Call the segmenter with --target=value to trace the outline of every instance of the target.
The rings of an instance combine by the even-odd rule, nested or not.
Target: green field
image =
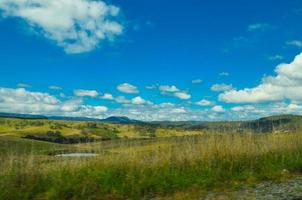
[[[63,142],[59,139],[57,143],[81,143],[85,142],[85,139],[89,141],[100,141],[116,139],[141,138],[167,137],[189,135],[199,135],[205,131],[199,130],[190,130],[182,128],[167,128],[167,127],[149,124],[115,124],[95,122],[75,122],[65,121],[43,120],[16,119],[6,118],[0,118],[0,136],[4,135],[20,137],[28,137],[32,139],[45,140],[56,142],[55,139],[63,138]]]
[[[156,135],[146,137],[146,134],[137,134],[150,129],[137,128],[133,125],[97,124],[91,128],[96,132],[90,132],[89,137],[100,137],[99,130],[105,129],[109,131],[117,130],[117,137],[101,141],[70,144],[62,144],[23,138],[28,134],[46,134],[50,130],[55,131],[59,130],[63,136],[82,134],[81,130],[86,130],[88,122],[71,122],[55,121],[39,120],[1,119],[6,122],[1,124],[0,145],[0,199],[94,199],[172,199],[177,199],[178,194],[190,191],[190,195],[184,199],[195,199],[204,191],[215,189],[236,188],[247,184],[251,185],[264,180],[280,180],[298,174],[302,172],[302,134],[298,132],[292,133],[269,133],[265,134],[235,133],[226,134],[168,128],[160,128],[155,131]],[[88,158],[80,157],[55,157],[54,155],[61,153],[75,153],[84,152],[96,153],[97,156]],[[50,128],[55,125],[60,124],[63,128]],[[166,130],[168,135],[174,137],[163,137]],[[124,134],[123,130],[127,130]]]

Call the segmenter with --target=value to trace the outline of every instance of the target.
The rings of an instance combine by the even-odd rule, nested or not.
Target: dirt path
[[[221,189],[212,191],[199,191],[197,187],[195,190],[193,189],[190,191],[182,192],[178,192],[171,196],[152,199],[155,200],[302,200],[302,176],[297,176],[290,178],[280,182],[276,182],[270,181],[260,183],[254,186],[243,186],[238,189],[224,189],[226,190]]]
[[[234,200],[302,200],[302,177],[300,176],[281,182],[266,182],[259,184],[254,187],[247,187],[237,191],[218,193],[210,193],[199,199],[202,200]]]

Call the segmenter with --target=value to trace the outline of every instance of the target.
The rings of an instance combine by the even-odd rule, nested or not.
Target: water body
[[[99,154],[93,153],[67,153],[63,154],[58,154],[54,156],[56,157],[94,157],[98,155]]]

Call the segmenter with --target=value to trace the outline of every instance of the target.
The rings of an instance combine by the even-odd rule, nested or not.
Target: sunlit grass
[[[71,146],[76,151],[89,151],[98,152],[98,156],[94,158],[57,158],[45,155],[46,151],[39,151],[36,144],[28,144],[27,147],[32,145],[32,150],[22,155],[18,152],[12,151],[1,156],[0,171],[1,176],[0,183],[0,199],[21,199],[33,199],[37,198],[52,199],[126,199],[138,199],[148,196],[159,196],[187,189],[191,187],[208,188],[218,187],[235,182],[253,182],[266,179],[277,179],[283,176],[284,168],[292,173],[298,173],[302,171],[302,134],[296,134],[236,135],[206,134],[202,136],[197,136],[155,139],[148,141],[119,141],[106,144],[106,142]],[[68,147],[59,145],[51,145],[47,142],[41,145],[48,145],[47,152]]]

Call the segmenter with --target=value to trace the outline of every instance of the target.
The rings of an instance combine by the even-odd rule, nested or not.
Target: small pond
[[[99,154],[93,153],[64,153],[62,154],[58,154],[54,156],[56,157],[94,157],[98,155]]]

